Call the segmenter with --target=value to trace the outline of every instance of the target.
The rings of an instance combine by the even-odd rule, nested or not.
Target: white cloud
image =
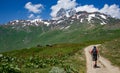
[[[43,5],[41,4],[33,4],[30,2],[29,2],[25,4],[25,8],[29,10],[31,12],[36,13],[40,13],[43,7]]]
[[[67,10],[67,9],[71,9],[76,7],[77,3],[76,4],[76,0],[58,0],[57,4],[52,6],[52,8],[51,6],[52,11],[50,15],[53,17],[56,17],[56,13],[60,10],[59,9],[63,8]]]
[[[94,5],[86,5],[82,6],[76,7],[76,12],[83,11],[91,12],[95,12],[98,11],[98,8],[95,8]]]
[[[118,5],[114,4],[109,6],[108,4],[105,4],[103,8],[102,9],[101,8],[99,12],[107,14],[112,16],[113,17],[120,18],[120,9]]]

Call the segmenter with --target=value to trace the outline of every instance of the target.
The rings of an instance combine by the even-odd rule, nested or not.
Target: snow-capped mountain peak
[[[97,12],[93,12],[89,13],[84,11],[79,11],[81,12],[78,12],[70,18],[75,19],[79,20],[81,23],[87,22],[90,23],[94,23],[98,22],[102,25],[107,24],[108,20],[108,18],[112,18],[111,17],[102,13]]]
[[[76,10],[74,9],[69,9],[67,10],[63,8],[59,9],[59,10],[56,15],[56,19],[66,18],[70,17],[76,13]]]
[[[103,14],[103,13],[96,12],[92,12],[90,13],[85,11],[81,11],[76,13],[74,10],[75,9],[67,10],[66,10],[62,8],[62,10],[61,8],[58,12],[58,16],[59,16],[61,17],[57,20],[44,20],[40,19],[26,20],[18,20],[10,21],[7,25],[13,26],[13,28],[18,27],[23,28],[29,26],[43,26],[41,27],[45,26],[48,27],[48,25],[51,29],[55,28],[54,29],[58,28],[57,29],[59,28],[60,29],[67,29],[69,28],[71,24],[89,24],[87,25],[92,24],[98,24],[102,25],[109,24],[111,20],[111,19],[115,19],[111,17],[111,16]],[[69,16],[66,16],[66,12],[68,15]]]
[[[45,24],[47,26],[49,26],[50,23],[46,21],[44,21],[41,19],[35,19],[31,20],[17,20],[11,21],[7,24],[9,25],[16,26],[14,25],[19,25],[20,26],[21,24],[22,27],[29,26],[39,26]]]

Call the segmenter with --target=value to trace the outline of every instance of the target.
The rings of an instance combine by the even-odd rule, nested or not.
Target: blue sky
[[[6,23],[12,20],[21,19],[32,19],[36,18],[47,19],[55,18],[56,17],[55,15],[57,11],[61,8],[65,8],[66,10],[69,9],[74,8],[78,11],[86,11],[90,12],[97,11],[109,14],[110,15],[119,18],[120,14],[120,0],[0,0],[0,24]]]

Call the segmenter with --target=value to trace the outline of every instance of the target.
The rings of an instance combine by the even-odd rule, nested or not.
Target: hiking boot
[[[94,67],[95,68],[98,66],[95,64]]]

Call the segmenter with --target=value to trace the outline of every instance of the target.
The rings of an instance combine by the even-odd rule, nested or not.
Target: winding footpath
[[[87,73],[120,73],[120,69],[118,67],[112,66],[110,62],[106,59],[100,56],[98,60],[98,64],[99,68],[93,68],[93,63],[90,53],[89,54],[90,48],[91,50],[94,45],[91,45],[87,47],[84,49],[86,57],[87,64],[86,62],[87,68]],[[95,45],[98,46],[100,45]]]

